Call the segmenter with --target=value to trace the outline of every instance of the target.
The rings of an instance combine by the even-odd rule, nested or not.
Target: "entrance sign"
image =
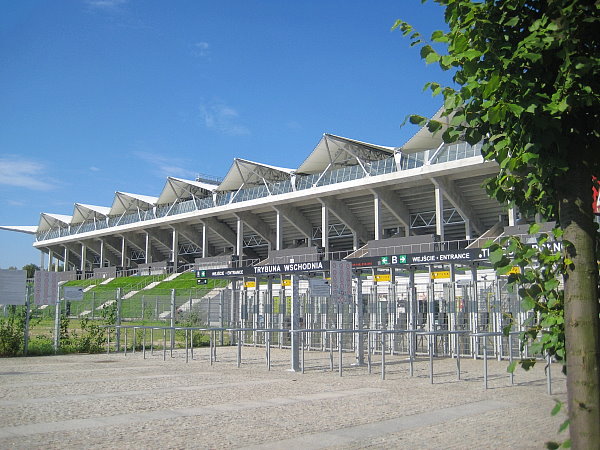
[[[377,282],[390,282],[391,280],[391,275],[389,274],[375,274],[374,279]]]
[[[339,303],[350,303],[352,300],[352,264],[348,261],[331,261],[330,264],[331,290],[332,300]]]
[[[450,278],[450,271],[438,271],[434,272],[431,272],[431,279],[445,279]]]
[[[488,259],[489,253],[488,249],[467,249],[447,251],[431,252],[391,255],[375,257],[355,258],[350,260],[354,269],[372,267],[402,265],[422,265],[446,263],[463,263]]]
[[[83,287],[77,286],[64,286],[63,289],[63,296],[66,301],[74,301],[83,300],[84,293],[83,291]]]
[[[310,292],[312,296],[326,297],[330,297],[331,293],[330,285],[328,281],[324,279],[318,278],[310,278],[309,281]]]
[[[54,305],[57,303],[58,293],[58,272],[42,271],[36,271],[34,275],[34,299],[36,305]]]
[[[285,273],[292,274],[300,274],[304,273],[330,271],[330,261],[315,261],[313,262],[291,263],[277,264],[273,264],[261,266],[253,266],[237,268],[211,269],[196,271],[196,277],[201,278],[207,277],[212,278],[240,277],[245,276],[272,275]]]
[[[25,305],[26,301],[26,270],[18,270],[0,269],[0,304],[7,305]]]

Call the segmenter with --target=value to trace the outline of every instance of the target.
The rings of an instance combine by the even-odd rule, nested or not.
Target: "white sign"
[[[64,300],[69,301],[74,301],[83,300],[84,293],[83,290],[84,288],[80,286],[64,286],[63,289],[63,296]]]
[[[310,292],[311,296],[325,297],[329,297],[331,295],[331,291],[330,286],[327,280],[320,278],[311,278],[309,280]]]
[[[348,303],[352,302],[352,263],[348,261],[331,261],[330,265],[331,287],[331,293],[333,301],[340,303]]]
[[[0,304],[9,305],[25,305],[26,295],[26,270],[18,270],[0,269]]]
[[[36,271],[34,275],[34,299],[36,305],[56,305],[58,294],[58,272],[40,271]]]

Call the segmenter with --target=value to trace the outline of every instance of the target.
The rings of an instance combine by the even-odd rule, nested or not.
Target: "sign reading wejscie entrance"
[[[420,265],[446,263],[453,263],[466,262],[487,259],[488,255],[484,252],[488,249],[463,249],[461,250],[417,253],[408,254],[390,255],[378,257],[358,258],[352,260],[353,268],[364,267],[368,267],[398,265]]]
[[[250,276],[273,275],[285,273],[289,274],[298,273],[318,272],[329,271],[330,267],[330,261],[317,261],[313,262],[273,264],[261,266],[255,266],[236,268],[213,269],[201,270],[196,271],[197,278],[209,278],[232,277]]]

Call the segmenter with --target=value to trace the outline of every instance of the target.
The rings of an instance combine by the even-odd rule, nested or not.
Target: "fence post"
[[[29,331],[29,327],[30,313],[29,314],[30,305],[31,285],[28,284],[26,287],[26,300],[25,304],[26,310],[25,322],[24,337],[24,355],[26,356],[28,352]]]
[[[121,325],[121,304],[122,304],[121,300],[122,292],[121,288],[117,288],[116,297],[116,302],[117,304],[115,321],[116,329],[116,339],[115,337],[116,352],[120,352],[120,335],[121,331],[119,325]]]
[[[95,308],[95,299],[96,293],[92,291],[91,311],[91,316],[92,320],[94,320]]]
[[[291,311],[291,371],[296,372],[300,371],[299,360],[299,341],[300,335],[296,332],[299,327],[300,306],[299,295],[299,282],[298,275],[291,275],[292,292]]]
[[[362,281],[360,271],[357,271],[356,298],[355,323],[355,329],[359,330],[363,330],[363,310],[362,287]],[[359,331],[355,336],[356,358],[356,364],[360,366],[364,366],[364,337],[363,333]]]
[[[55,354],[57,353],[60,345],[60,285],[57,289],[57,297],[55,307],[55,323],[54,350]]]
[[[170,320],[171,332],[171,350],[173,350],[175,342],[175,333],[174,326],[175,328],[176,300],[176,291],[175,289],[171,289],[171,316]]]

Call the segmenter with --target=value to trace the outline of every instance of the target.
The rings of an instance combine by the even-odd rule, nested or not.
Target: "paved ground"
[[[530,372],[517,371],[514,387],[510,385],[505,362],[491,361],[489,365],[489,390],[483,388],[483,365],[481,360],[461,359],[462,380],[457,381],[455,361],[435,360],[435,384],[429,382],[428,358],[416,362],[414,378],[409,376],[407,363],[399,357],[389,357],[385,380],[381,380],[379,365],[369,375],[366,367],[346,367],[342,377],[329,370],[328,353],[308,352],[305,374],[289,372],[289,352],[277,349],[272,351],[273,368],[268,372],[264,360],[264,349],[244,347],[242,367],[237,368],[234,348],[218,348],[218,362],[211,366],[208,359],[208,349],[196,350],[194,360],[186,364],[183,350],[164,360],[161,352],[144,359],[140,353],[0,359],[0,448],[317,448],[544,448],[544,442],[564,438],[556,433],[564,418],[561,412],[554,418],[550,414],[555,398],[565,400],[565,383],[557,365],[553,369],[553,396],[547,394],[543,363]],[[345,362],[350,364],[352,356],[347,353]]]

